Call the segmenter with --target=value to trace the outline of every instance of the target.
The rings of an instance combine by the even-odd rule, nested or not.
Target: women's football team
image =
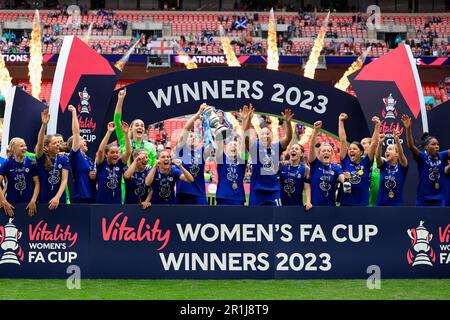
[[[26,203],[29,216],[36,214],[38,203],[46,203],[51,210],[70,199],[71,203],[128,204],[140,204],[145,210],[152,204],[186,204],[207,205],[204,172],[205,159],[214,151],[217,163],[218,181],[216,195],[217,205],[242,205],[246,202],[244,181],[247,165],[251,164],[249,205],[290,206],[302,206],[308,211],[314,206],[368,206],[375,194],[376,206],[403,206],[403,190],[408,170],[408,162],[401,143],[399,130],[393,133],[395,143],[386,145],[383,158],[382,151],[387,137],[380,133],[380,121],[378,117],[373,117],[374,128],[372,137],[347,144],[345,125],[348,115],[343,113],[339,115],[340,164],[333,163],[334,147],[329,142],[315,143],[323,122],[317,121],[310,139],[308,157],[305,161],[305,147],[293,142],[292,113],[288,108],[281,114],[286,126],[285,138],[273,142],[274,135],[270,127],[265,127],[256,134],[250,130],[255,110],[251,104],[242,108],[239,113],[242,123],[233,136],[223,140],[220,136],[206,148],[204,141],[193,130],[195,122],[200,119],[207,105],[202,103],[197,113],[190,118],[179,137],[174,150],[161,150],[158,154],[153,144],[144,140],[145,132],[144,121],[135,118],[130,125],[122,121],[122,107],[126,94],[126,89],[120,91],[113,121],[107,124],[107,131],[93,160],[87,154],[87,143],[81,136],[76,110],[73,106],[69,106],[72,118],[72,136],[68,139],[66,152],[61,151],[62,135],[45,135],[50,116],[47,108],[41,115],[41,125],[34,154],[27,152],[26,141],[17,137],[10,140],[7,157],[0,165],[0,205],[8,216],[14,215],[14,203]],[[402,121],[406,131],[407,145],[416,162],[419,175],[416,206],[450,206],[450,150],[440,151],[438,139],[424,133],[421,145],[416,147],[412,134],[410,117],[403,115]],[[73,190],[70,198],[65,195],[69,179],[73,179]],[[109,143],[113,131],[117,137],[117,142]]]

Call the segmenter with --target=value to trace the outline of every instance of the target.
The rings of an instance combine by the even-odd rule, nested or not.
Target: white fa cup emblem
[[[22,235],[22,234],[13,223],[14,218],[10,218],[8,223],[4,226],[0,226],[0,248],[5,251],[0,259],[0,264],[14,264],[21,265],[20,261],[23,261],[23,253],[21,248],[18,242]],[[15,252],[18,251],[18,253]]]
[[[429,243],[432,240],[433,236],[424,226],[424,221],[420,221],[420,225],[416,228],[408,229],[407,233],[411,241],[412,248],[416,254],[414,254],[410,248],[407,255],[408,263],[413,266],[420,265],[427,265],[432,266],[436,258],[435,254]]]

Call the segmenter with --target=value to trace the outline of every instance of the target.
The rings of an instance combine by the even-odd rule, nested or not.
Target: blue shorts
[[[195,205],[208,205],[206,198],[206,196],[198,196],[182,193],[184,194],[177,194],[177,204],[181,204],[188,205],[190,204]]]
[[[228,199],[222,199],[216,198],[216,204],[219,205],[238,205],[243,206],[245,203],[245,201],[234,200]]]
[[[251,189],[250,191],[249,206],[281,206],[281,198],[280,191],[278,190],[274,191],[254,190]]]
[[[428,206],[426,207],[433,206],[444,207],[445,205],[445,200],[421,200],[417,199],[416,202],[416,206]]]

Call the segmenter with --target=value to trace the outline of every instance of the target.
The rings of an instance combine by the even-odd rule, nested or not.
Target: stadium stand
[[[90,24],[93,23],[90,45],[103,54],[122,53],[135,43],[139,23],[148,22],[158,24],[165,29],[164,39],[178,41],[185,51],[192,53],[218,54],[222,52],[220,44],[217,38],[220,24],[228,31],[237,54],[265,54],[267,47],[263,27],[268,21],[268,14],[259,14],[257,20],[254,13],[225,14],[221,13],[152,12],[146,13],[133,13],[119,12],[109,15],[97,15],[92,11],[81,17],[80,28],[76,29],[68,23],[68,16],[48,11],[40,14],[43,27],[43,38],[47,37],[42,52],[49,54],[56,53],[60,50],[62,36],[70,34],[85,35]],[[341,14],[331,17],[327,29],[327,35],[324,53],[334,55],[360,55],[369,45],[373,45],[368,56],[379,56],[387,52],[390,46],[385,42],[369,37],[366,25],[366,18],[360,15]],[[449,15],[411,15],[382,15],[383,22],[409,27],[407,42],[411,44],[415,55],[430,55],[447,56],[450,32]],[[280,33],[280,54],[286,55],[295,54],[307,54],[310,50],[323,22],[324,16],[304,15],[277,12],[276,17],[280,25],[287,25],[287,31]],[[2,52],[26,52],[29,36],[22,38],[23,30],[3,30]],[[0,11],[0,21],[15,21],[32,22],[34,12]],[[9,39],[5,39],[5,33],[17,33],[16,41],[9,45]],[[144,49],[151,35],[155,39],[160,39],[156,32],[148,35],[141,45]],[[245,21],[245,28],[237,28],[236,24]],[[146,54],[149,50],[138,50],[138,53]]]

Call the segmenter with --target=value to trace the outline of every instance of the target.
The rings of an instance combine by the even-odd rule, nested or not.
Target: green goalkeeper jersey
[[[132,152],[136,149],[143,149],[147,152],[148,156],[148,160],[147,165],[152,166],[156,163],[157,153],[155,146],[151,143],[147,141],[143,141],[139,144],[132,140]],[[118,141],[120,146],[120,150],[122,154],[124,153],[126,148],[125,143],[125,136],[123,131],[121,127],[122,117],[122,113],[115,113],[114,116],[115,130]]]
[[[377,197],[379,188],[380,178],[380,171],[377,165],[376,161],[373,162],[371,177],[370,182],[370,189],[369,206],[371,207],[375,207],[377,202]]]

